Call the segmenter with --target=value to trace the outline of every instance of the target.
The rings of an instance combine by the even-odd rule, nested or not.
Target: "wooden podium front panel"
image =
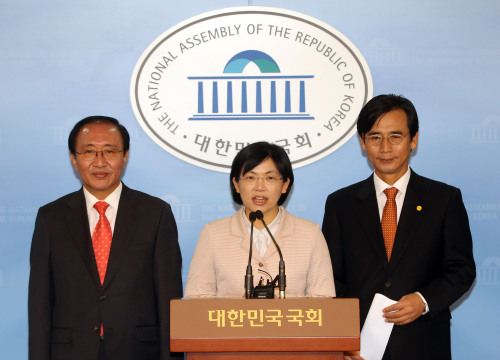
[[[188,353],[186,360],[264,360],[343,360],[344,356],[342,352],[303,352],[299,353],[281,352],[237,352],[239,353],[229,352],[225,353],[221,352],[222,353]]]
[[[297,298],[293,299],[215,299],[171,300],[171,350],[177,352],[273,352],[283,352],[290,356],[291,352],[304,352],[313,351],[319,356],[318,352],[331,352],[359,350],[359,303],[357,299],[318,298]],[[334,356],[334,353],[324,354]]]

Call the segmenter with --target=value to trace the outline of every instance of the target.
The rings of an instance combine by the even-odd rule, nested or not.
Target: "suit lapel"
[[[138,208],[139,200],[137,196],[134,192],[124,185],[121,193],[115,225],[113,235],[111,248],[103,288],[105,288],[109,285],[119,268],[124,256],[134,237],[136,229],[143,214]]]
[[[379,212],[378,208],[373,177],[371,176],[362,183],[356,195],[356,212],[360,223],[366,234],[366,238],[369,244],[373,249],[376,256],[385,269],[388,265],[387,255],[384,244]]]
[[[395,268],[405,252],[413,237],[413,235],[421,220],[423,212],[426,207],[425,190],[420,180],[420,177],[412,171],[405,196],[404,203],[401,212],[399,220],[390,263],[390,269]]]
[[[92,244],[86,205],[84,193],[82,188],[69,200],[68,205],[69,209],[65,217],[66,225],[70,231],[71,237],[89,273],[97,288],[100,288],[100,282]]]

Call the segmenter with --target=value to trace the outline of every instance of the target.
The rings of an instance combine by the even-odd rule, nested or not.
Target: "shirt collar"
[[[111,208],[117,210],[121,194],[122,189],[123,187],[122,182],[120,182],[116,189],[105,199],[103,201],[107,202]],[[96,202],[101,201],[101,200],[98,199],[93,195],[83,186],[83,190],[86,202],[87,210],[87,212],[91,211],[91,210]]]
[[[404,175],[399,179],[392,185],[387,184],[381,179],[377,176],[375,172],[373,173],[374,177],[374,182],[376,194],[377,196],[381,196],[385,189],[389,188],[394,187],[398,189],[398,197],[405,194],[409,181],[411,173],[409,166]]]
[[[281,222],[281,220],[283,216],[283,211],[281,206],[278,206],[278,210],[279,210],[277,215],[270,224],[267,224],[268,227],[272,234],[274,235]],[[251,223],[247,218],[245,210],[242,211],[242,216],[243,216],[245,220],[245,224],[247,228],[247,229],[249,233],[251,228]],[[266,228],[261,229],[267,232]],[[259,230],[254,228],[254,231]]]

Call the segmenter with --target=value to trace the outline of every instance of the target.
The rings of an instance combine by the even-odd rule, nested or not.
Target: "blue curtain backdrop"
[[[147,1],[0,0],[0,185],[0,358],[8,360],[27,359],[27,290],[29,270],[29,251],[36,212],[40,206],[80,187],[80,183],[71,166],[66,145],[68,133],[75,122],[88,115],[103,114],[117,117],[131,132],[131,151],[124,181],[129,186],[163,198],[172,204],[177,219],[184,262],[183,275],[185,280],[194,248],[202,226],[209,221],[230,215],[235,211],[228,187],[228,175],[202,169],[181,161],[160,148],[141,129],[132,112],[129,97],[130,78],[135,64],[146,47],[161,33],[182,20],[207,11],[233,6],[246,6],[250,2],[221,0]],[[478,276],[472,291],[453,307],[452,344],[454,359],[498,358],[500,283],[500,250],[498,233],[500,226],[500,114],[498,97],[500,93],[500,26],[498,20],[500,2],[493,0],[350,1],[314,0],[250,1],[254,5],[274,6],[302,12],[322,20],[344,33],[362,52],[371,68],[375,95],[390,92],[403,94],[415,103],[421,122],[419,147],[410,164],[417,173],[461,187],[471,223]],[[337,151],[315,163],[295,170],[296,184],[287,208],[296,215],[321,223],[326,196],[335,190],[366,177],[372,172],[355,137]]]

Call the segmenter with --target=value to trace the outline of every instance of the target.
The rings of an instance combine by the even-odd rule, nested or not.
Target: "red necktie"
[[[112,239],[112,233],[110,224],[105,214],[106,209],[108,208],[109,204],[103,201],[99,201],[94,204],[94,208],[99,212],[100,217],[93,234],[92,238],[92,242],[99,275],[102,286],[106,272]]]
[[[382,218],[381,223],[385,246],[388,260],[390,261],[393,246],[397,228],[397,208],[395,199],[398,189],[393,187],[384,190],[385,195],[387,196],[387,200],[383,210]]]

